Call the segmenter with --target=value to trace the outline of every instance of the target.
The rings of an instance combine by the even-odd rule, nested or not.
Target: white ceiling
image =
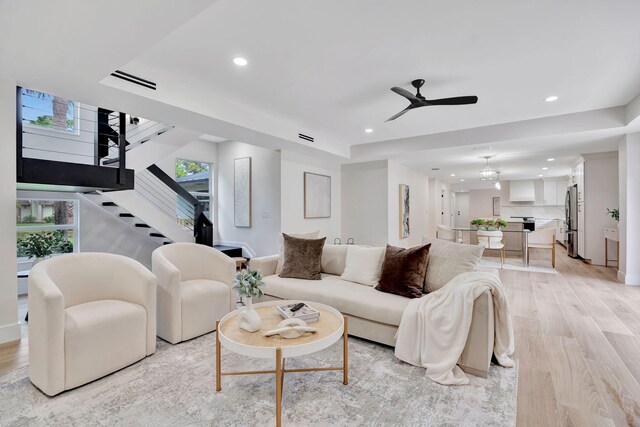
[[[615,150],[618,138],[626,132],[638,131],[640,110],[640,100],[630,107],[609,108],[628,104],[640,91],[640,0],[538,0],[534,2],[490,0],[484,2],[404,0],[394,2],[281,0],[276,3],[256,0],[186,0],[179,3],[117,0],[105,9],[81,0],[59,0],[55,4],[34,0],[0,2],[0,73],[32,87],[214,135],[211,141],[234,139],[269,147],[314,150],[297,139],[298,131],[316,136],[316,154],[349,161],[391,158],[452,183],[467,174],[472,181],[483,163],[477,147],[491,147],[504,179],[532,178],[546,157],[558,159],[549,174],[566,174],[571,161],[580,153]],[[408,102],[388,89],[397,85],[413,90],[408,83],[418,77],[428,81],[422,92],[428,99],[472,94],[480,97],[477,105],[430,107],[415,110],[388,124],[383,121],[406,106]],[[107,77],[117,68],[157,81],[159,90],[153,92]],[[242,69],[231,63],[234,56],[245,56],[250,64]],[[554,94],[561,98],[555,103],[544,103],[544,97]],[[56,22],[56,37],[50,37],[50,22]]]
[[[640,2],[636,0],[618,1],[587,0],[485,1],[480,2],[405,0],[391,3],[366,0],[337,1],[282,0],[277,3],[251,0],[221,0],[127,65],[129,70],[158,81],[159,87],[179,78],[183,96],[207,98],[212,103],[237,103],[284,117],[311,131],[324,131],[352,144],[400,138],[628,104],[640,90]],[[423,92],[429,99],[470,94],[479,96],[478,105],[429,107],[413,111],[392,122],[383,121],[409,104],[405,99],[388,90],[394,85],[411,89],[410,80],[423,77],[427,82]],[[237,68],[230,60],[239,54],[249,60],[247,68]],[[561,98],[555,103],[544,103],[544,97],[554,94]],[[372,134],[364,134],[364,128],[374,128]]]

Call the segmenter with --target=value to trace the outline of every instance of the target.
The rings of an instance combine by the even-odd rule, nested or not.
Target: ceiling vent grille
[[[111,74],[111,76],[142,86],[149,89],[156,90],[156,83],[122,71],[121,70],[117,70]]]
[[[300,133],[298,135],[300,139],[302,139],[309,142],[314,142],[314,138],[310,136]]]

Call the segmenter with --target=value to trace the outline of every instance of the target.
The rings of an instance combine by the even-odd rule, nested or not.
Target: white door
[[[456,193],[456,205],[454,214],[456,227],[469,227],[470,223],[469,212],[469,193]]]

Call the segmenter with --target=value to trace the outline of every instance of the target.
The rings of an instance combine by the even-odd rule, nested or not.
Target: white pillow
[[[342,280],[350,281],[370,286],[377,286],[381,275],[382,267],[384,261],[385,251],[385,247],[373,247],[349,246],[347,253],[344,272],[341,276]]]
[[[284,263],[284,239],[281,233],[279,236],[279,258],[277,263],[276,268],[275,274],[280,274],[282,267]],[[288,235],[296,238],[309,239],[317,239],[320,231],[316,230],[317,231],[306,233],[285,233]]]
[[[423,244],[431,243],[429,252],[427,270],[425,278],[425,283],[424,292],[427,293],[435,291],[441,288],[454,277],[461,273],[475,271],[485,248],[479,245],[471,245],[447,241],[439,239],[433,239],[423,238]]]

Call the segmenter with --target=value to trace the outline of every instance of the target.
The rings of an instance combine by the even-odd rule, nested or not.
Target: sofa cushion
[[[279,239],[279,255],[278,262],[276,268],[275,274],[280,274],[282,267],[284,263],[284,243],[283,234],[280,234]],[[290,236],[307,239],[316,239],[319,234],[319,230],[315,230],[317,231],[306,233],[286,233]]]
[[[344,245],[326,244],[324,247],[321,261],[322,267],[322,273],[336,275],[340,275],[344,272],[348,248],[353,245]]]
[[[380,279],[381,272],[385,254],[385,248],[379,247],[363,247],[350,245],[347,252],[345,269],[341,276],[341,279],[358,283],[370,286],[377,286]]]
[[[308,281],[299,279],[283,278],[276,275],[264,277],[265,286],[264,290],[267,295],[282,299],[289,299],[322,303],[332,306],[344,314],[350,315],[394,326],[399,326],[402,314],[410,299],[401,296],[379,292],[372,287],[342,280],[338,276],[323,274],[320,281]]]
[[[321,276],[321,259],[324,245],[326,238],[316,239],[302,239],[283,234],[284,242],[284,263],[279,277],[290,278],[297,278],[311,280],[320,280]]]
[[[71,306],[65,310],[65,333],[64,337],[65,365],[65,389],[70,389],[100,378],[146,357],[147,337],[147,312],[143,306],[120,300],[98,300]]]
[[[180,283],[181,301],[181,341],[187,340],[215,330],[216,320],[220,319],[229,312],[230,288],[224,283],[212,280],[197,279],[195,280],[184,281]]]
[[[484,250],[483,246],[477,245],[470,245],[451,242],[439,239],[429,239],[423,238],[423,244],[430,243],[431,245],[424,288],[424,292],[432,292],[439,289],[460,273],[474,271],[477,267]]]
[[[422,296],[424,283],[427,267],[430,244],[422,246],[409,248],[408,249],[387,245],[380,280],[376,289],[380,291],[400,295],[411,298],[418,298]]]

